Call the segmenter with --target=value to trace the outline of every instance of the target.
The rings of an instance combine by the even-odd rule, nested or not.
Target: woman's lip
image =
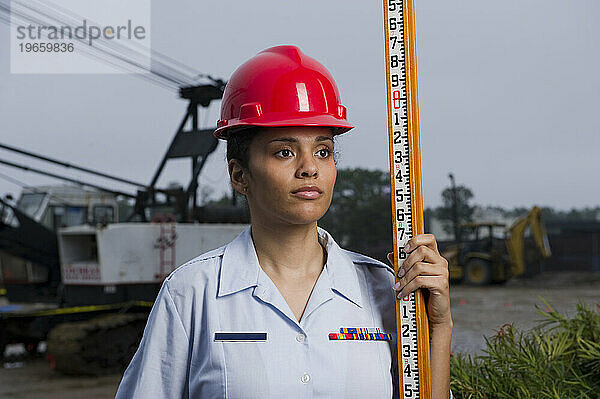
[[[311,190],[307,191],[299,191],[291,194],[293,195],[301,198],[310,199],[315,199],[321,196],[322,194],[317,191]]]

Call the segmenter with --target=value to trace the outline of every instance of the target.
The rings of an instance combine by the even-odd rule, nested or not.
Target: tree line
[[[392,228],[389,172],[380,170],[371,170],[360,168],[345,168],[338,170],[331,206],[318,224],[329,232],[338,243],[344,248],[366,254],[386,262],[386,255],[392,247]],[[428,221],[433,218],[445,222],[444,227],[449,229],[448,233],[461,236],[462,232],[459,226],[464,223],[472,221],[475,210],[482,207],[473,203],[474,194],[471,189],[463,185],[455,184],[454,177],[450,175],[450,184],[441,193],[442,205],[424,209],[425,232],[428,232]],[[569,221],[593,221],[600,217],[600,207],[562,211],[547,207],[542,207],[542,217],[546,223]],[[521,207],[509,209],[498,207],[484,207],[507,217],[518,217],[527,214],[530,209]],[[232,198],[226,196],[217,201],[209,201],[206,205],[213,203],[232,203]],[[248,207],[243,196],[236,196],[236,206]]]

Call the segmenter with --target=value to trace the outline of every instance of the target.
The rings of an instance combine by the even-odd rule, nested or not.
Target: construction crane
[[[228,242],[244,228],[249,219],[248,210],[235,206],[197,206],[198,178],[208,157],[218,145],[212,128],[200,128],[198,115],[199,107],[207,108],[211,102],[222,98],[226,82],[197,71],[155,50],[125,46],[119,42],[98,38],[91,47],[84,40],[79,47],[85,55],[130,71],[143,70],[148,73],[134,75],[162,88],[177,92],[188,104],[183,118],[149,183],[145,184],[32,152],[4,143],[0,144],[1,149],[134,187],[135,191],[129,192],[28,166],[0,158],[1,165],[25,170],[68,182],[77,186],[28,187],[9,176],[0,176],[25,187],[19,200],[0,199],[0,272],[10,270],[13,279],[4,272],[0,281],[12,303],[7,308],[0,308],[0,356],[9,342],[23,342],[29,350],[40,341],[47,340],[48,354],[54,367],[68,374],[99,374],[123,371],[138,344],[149,309],[165,276],[176,267],[198,254]],[[0,0],[0,21],[9,24],[13,22],[43,26],[76,26],[85,18],[48,1]],[[189,157],[191,161],[191,178],[186,187],[156,187],[167,161]],[[119,197],[136,201],[129,214],[119,216]],[[139,59],[149,52],[152,56],[151,68],[147,69]]]
[[[171,142],[151,180],[148,185],[134,183],[142,188],[134,197],[136,200],[135,211],[127,220],[139,219],[147,222],[145,210],[150,207],[160,206],[156,194],[167,190],[159,190],[156,186],[168,160],[188,157],[191,161],[191,178],[186,187],[178,192],[169,192],[181,206],[177,213],[178,221],[191,221],[212,216],[195,208],[198,204],[198,178],[207,158],[217,147],[218,141],[212,134],[214,128],[201,128],[199,124],[198,111],[199,107],[207,108],[212,101],[221,99],[226,82],[207,74],[203,74],[180,62],[153,49],[145,48],[138,43],[127,46],[115,40],[109,40],[101,36],[90,46],[86,40],[74,36],[68,40],[78,41],[78,51],[87,56],[118,67],[126,71],[144,71],[132,75],[170,91],[176,91],[181,99],[188,101],[188,106]],[[13,23],[30,24],[37,26],[58,26],[75,27],[85,19],[91,24],[93,21],[48,1],[32,0],[0,0],[0,21],[9,24]],[[96,173],[86,168],[76,168],[63,162],[63,166],[126,183],[132,183],[101,173]],[[147,54],[151,54],[151,67],[147,69],[142,61]],[[0,160],[3,165],[16,166],[8,160]],[[15,150],[6,145],[1,148]],[[22,151],[16,150],[22,154],[29,155]],[[191,126],[185,128],[191,120]],[[226,213],[222,211],[217,213],[221,215]],[[45,159],[39,155],[37,159]]]

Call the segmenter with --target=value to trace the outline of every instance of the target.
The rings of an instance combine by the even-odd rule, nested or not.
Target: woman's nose
[[[297,169],[296,177],[302,178],[309,177],[316,177],[318,173],[318,168],[315,160],[312,154],[309,152],[308,154],[304,154],[299,157],[299,165]]]

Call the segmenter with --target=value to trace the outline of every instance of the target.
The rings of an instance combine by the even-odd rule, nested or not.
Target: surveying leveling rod
[[[417,90],[415,33],[413,0],[384,0],[384,32],[386,59],[386,71],[391,194],[392,198],[394,249],[394,267],[396,275],[407,255],[402,249],[412,236],[424,232],[422,202]],[[400,393],[402,398],[414,398],[431,399],[429,338],[428,323],[422,291],[418,290],[396,302],[398,362]]]

